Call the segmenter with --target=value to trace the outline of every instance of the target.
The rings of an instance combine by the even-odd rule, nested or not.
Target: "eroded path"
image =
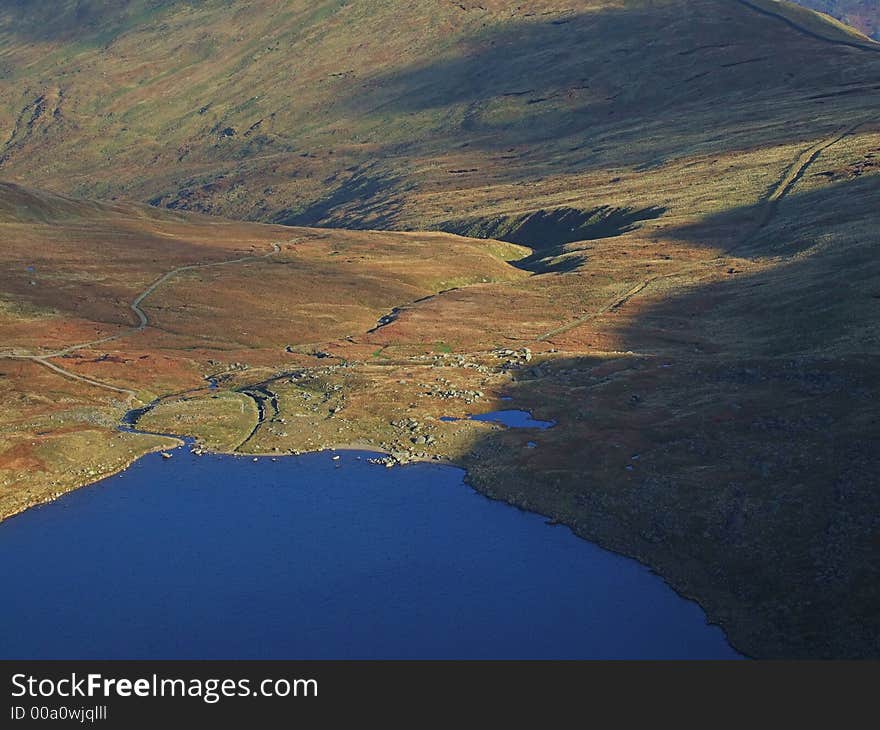
[[[763,199],[763,209],[759,219],[754,228],[749,231],[721,254],[725,256],[748,243],[775,218],[778,212],[778,206],[781,200],[789,194],[803,177],[810,166],[819,158],[822,153],[846,138],[853,135],[858,129],[873,120],[864,120],[839,131],[830,137],[806,148],[801,151],[772,188],[770,193]]]
[[[778,180],[772,186],[769,193],[759,203],[762,209],[756,223],[729,247],[709,260],[696,263],[695,267],[682,268],[672,272],[647,278],[629,289],[625,293],[599,309],[539,336],[536,341],[541,342],[549,340],[553,337],[570,331],[600,316],[621,308],[656,282],[679,277],[693,273],[694,268],[714,267],[723,259],[752,241],[777,215],[780,201],[789,195],[813,163],[827,150],[853,134],[861,127],[875,120],[867,119],[837,131],[831,136],[800,151]]]

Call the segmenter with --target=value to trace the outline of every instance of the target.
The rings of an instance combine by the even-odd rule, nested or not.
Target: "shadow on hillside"
[[[270,222],[291,226],[343,227],[359,229],[374,229],[393,228],[395,219],[403,205],[403,195],[406,189],[406,182],[402,177],[374,170],[370,165],[360,168],[323,198],[299,210],[288,209],[277,213]],[[331,187],[340,176],[336,175],[324,182]]]
[[[658,3],[622,9],[606,7],[590,12],[567,12],[529,20],[513,19],[452,43],[447,56],[363,79],[360,88],[339,103],[347,116],[376,122],[380,136],[385,125],[407,124],[423,133],[400,144],[398,137],[388,153],[404,157],[479,150],[499,155],[479,162],[479,169],[448,168],[448,174],[475,173],[457,185],[533,180],[544,175],[577,174],[592,169],[630,166],[637,170],[653,169],[676,157],[719,154],[807,140],[811,141],[850,120],[867,105],[867,94],[847,95],[826,107],[821,91],[856,88],[880,77],[880,59],[870,58],[854,68],[850,51],[829,45],[821,48],[823,63],[814,63],[820,42],[780,28],[777,23],[762,20],[741,5],[731,5],[720,23],[716,12],[681,14],[676,3]],[[363,166],[349,179],[330,179],[327,196],[303,210],[284,210],[273,219],[277,222],[362,228],[397,227],[404,185],[420,183],[379,175],[372,166]],[[574,239],[566,232],[554,231],[549,236],[536,235],[526,244],[546,248],[545,239],[557,246]],[[437,228],[460,233],[475,221],[452,219]],[[421,116],[416,124],[403,121],[413,114]]]
[[[439,230],[473,238],[494,239],[527,246],[535,252],[513,263],[518,267],[534,273],[564,273],[578,269],[585,260],[580,256],[567,257],[566,244],[619,236],[636,229],[641,222],[661,217],[667,209],[655,206],[641,209],[602,207],[590,210],[580,210],[568,207],[534,211],[513,216],[498,216],[491,218],[474,217],[447,222],[438,226]]]
[[[730,268],[726,280],[698,288],[693,293],[659,301],[639,313],[638,318],[619,333],[625,344],[635,349],[639,340],[644,347],[644,331],[694,330],[719,352],[736,350],[765,355],[829,353],[837,345],[849,352],[870,351],[880,348],[880,239],[876,234],[878,176],[858,178],[784,198],[777,205],[773,219],[759,228],[765,206],[742,207],[713,216],[695,224],[663,232],[682,241],[725,250],[733,240],[742,242],[731,254],[738,257],[779,261],[773,267],[748,276]],[[754,231],[743,241],[742,234]]]
[[[787,256],[796,254],[823,242],[822,232],[830,227],[846,226],[851,222],[855,225],[860,217],[866,219],[875,214],[879,180],[876,175],[861,176],[859,163],[853,166],[855,176],[815,190],[787,196],[774,205],[764,204],[734,208],[705,218],[697,223],[672,230],[671,234],[676,238],[694,244],[715,247],[724,250],[733,244],[738,246],[732,253],[741,256]],[[807,180],[812,175],[807,171]]]
[[[581,210],[565,207],[543,210],[512,216],[499,216],[492,218],[475,217],[446,222],[440,226],[442,231],[477,238],[490,238],[527,246],[539,253],[572,242],[614,237],[619,236],[636,229],[641,222],[661,217],[667,209],[657,206],[641,209],[602,207],[590,210]]]
[[[559,421],[559,428],[539,433],[511,430],[493,431],[477,445],[468,464],[473,482],[481,490],[561,520],[583,536],[648,562],[679,590],[698,599],[746,653],[777,657],[878,656],[880,585],[880,494],[877,490],[880,386],[880,242],[876,234],[876,178],[854,180],[783,199],[774,219],[755,242],[751,254],[799,254],[754,275],[739,274],[639,308],[633,299],[609,326],[624,357],[568,358],[522,368],[509,392],[513,407],[532,411],[537,418]],[[716,247],[744,221],[758,218],[761,209],[742,208],[677,231],[681,239]]]
[[[783,121],[812,117],[816,104],[806,99],[819,90],[854,83],[853,76],[877,79],[880,66],[873,58],[855,70],[849,52],[831,46],[821,47],[823,62],[816,65],[817,41],[780,29],[778,24],[757,19],[749,9],[731,4],[720,20],[716,11],[681,14],[679,4],[656,3],[635,8],[605,8],[583,13],[554,14],[546,20],[513,21],[460,42],[449,57],[399,70],[369,81],[369,88],[350,99],[350,106],[361,114],[409,113],[436,110],[438,131],[461,134],[462,147],[472,144],[495,149],[589,133],[589,137],[561,157],[560,165],[588,166],[612,154],[616,165],[651,165],[668,156],[704,148],[715,150],[754,148],[769,138],[775,142],[810,137],[803,127]],[[811,114],[784,114],[788,104],[800,109],[807,103]],[[624,146],[615,145],[614,136],[628,139]],[[638,135],[626,125],[640,124]]]

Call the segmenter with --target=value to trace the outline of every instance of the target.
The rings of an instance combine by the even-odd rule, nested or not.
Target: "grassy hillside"
[[[776,0],[623,0],[431,2],[63,2],[53,11],[0,0],[0,124],[5,130],[0,176],[23,184],[0,184],[0,453],[0,517],[98,477],[160,443],[136,443],[113,429],[128,405],[162,397],[148,421],[158,432],[194,434],[204,445],[246,453],[281,454],[355,443],[386,451],[393,461],[442,458],[464,465],[478,490],[562,520],[577,533],[647,562],[683,593],[697,598],[743,652],[764,657],[880,657],[877,455],[880,345],[876,199],[880,177],[880,47],[850,28],[809,10]],[[438,418],[513,406],[560,424],[539,434]],[[138,328],[137,293],[149,322]],[[269,391],[273,410],[256,408]]]
[[[482,210],[488,198],[507,215],[546,207],[548,187],[566,188],[569,208],[593,208],[590,192],[595,172],[612,179],[622,170],[638,172],[697,155],[720,155],[814,138],[873,111],[867,94],[823,95],[877,84],[880,53],[850,31],[792,5],[759,0],[753,3],[703,0],[537,2],[522,7],[504,0],[481,3],[418,1],[402,7],[394,2],[349,3],[338,0],[234,3],[225,1],[104,3],[91,1],[52,5],[0,1],[0,128],[0,177],[87,197],[120,197],[248,219],[293,223],[417,229],[439,226],[473,212],[461,189],[476,190]],[[776,16],[761,15],[764,5],[831,41],[822,43]]]
[[[842,131],[817,142],[717,159],[711,156],[619,181],[632,196],[661,193],[668,209],[594,237],[535,250],[441,234],[357,232],[264,226],[127,206],[88,204],[6,185],[0,191],[5,200],[0,275],[0,339],[19,356],[2,360],[0,387],[6,406],[0,426],[0,501],[6,514],[115,470],[159,443],[114,432],[131,390],[141,402],[164,396],[148,423],[159,432],[195,434],[206,446],[272,455],[353,443],[391,452],[399,460],[440,457],[466,465],[476,488],[561,520],[580,534],[648,562],[682,592],[697,597],[743,651],[756,656],[877,656],[877,597],[877,405],[880,394],[876,212],[880,128],[876,123]],[[440,418],[502,407],[521,407],[560,424],[541,435]],[[128,305],[139,290],[180,265],[222,264],[179,273],[143,303],[151,324],[137,334]],[[557,218],[500,218],[499,236],[551,226]],[[278,410],[261,424],[247,398],[256,386],[273,393]],[[610,218],[575,219],[563,212],[557,221],[581,222],[586,233]],[[206,375],[220,380],[220,393],[206,388]],[[60,373],[24,354],[38,355],[66,372]]]

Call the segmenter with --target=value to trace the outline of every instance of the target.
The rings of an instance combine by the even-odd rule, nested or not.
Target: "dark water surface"
[[[509,410],[502,410],[479,414],[469,416],[469,420],[495,422],[510,428],[535,428],[543,430],[551,428],[557,424],[553,421],[544,421],[533,418],[529,411],[511,409]]]
[[[528,411],[512,409],[469,415],[465,420],[480,421],[497,423],[509,428],[533,428],[544,430],[555,426],[556,422],[535,419]],[[446,422],[453,422],[464,419],[443,416],[438,420]],[[502,396],[502,400],[510,399]]]
[[[212,455],[197,457],[180,448],[169,461],[155,453],[140,460],[125,472],[0,524],[0,658],[735,658],[720,629],[706,625],[702,609],[676,595],[662,580],[637,563],[605,551],[536,516],[480,496],[464,484],[462,470],[428,463],[390,469],[367,463],[370,454],[344,451],[337,462],[328,453],[260,460]]]

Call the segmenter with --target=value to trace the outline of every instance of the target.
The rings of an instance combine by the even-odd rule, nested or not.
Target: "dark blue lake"
[[[533,418],[529,411],[511,409],[509,410],[501,410],[478,414],[473,414],[467,417],[467,420],[489,422],[500,424],[509,428],[533,428],[544,430],[556,426],[555,421],[544,421]],[[440,421],[451,422],[463,420],[455,417],[440,417]]]
[[[470,415],[469,420],[480,421],[495,422],[506,426],[510,428],[535,428],[543,430],[554,427],[556,422],[550,421],[545,421],[534,419],[530,413],[526,411],[513,409],[509,410],[501,410],[480,414]]]
[[[720,629],[706,625],[703,610],[675,594],[662,580],[637,563],[605,551],[536,516],[480,496],[464,484],[462,470],[427,463],[390,469],[366,463],[369,454],[344,451],[336,462],[326,453],[277,460],[193,455],[180,448],[169,461],[156,454],[141,459],[126,472],[0,523],[1,658],[735,658]]]

